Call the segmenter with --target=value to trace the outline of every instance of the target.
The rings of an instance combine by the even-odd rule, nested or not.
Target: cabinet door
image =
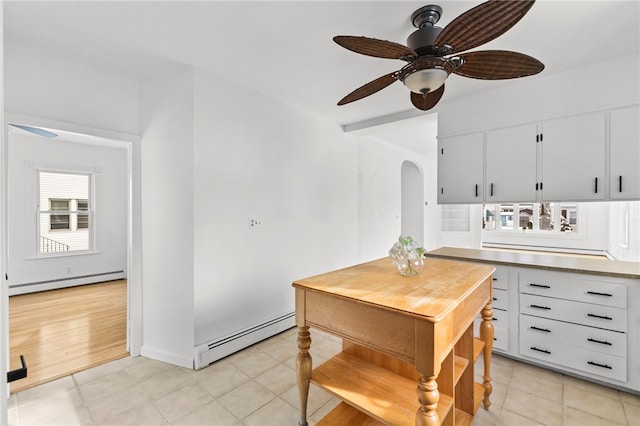
[[[543,123],[542,162],[542,171],[541,182],[543,183],[542,200],[547,201],[574,201],[603,200],[605,196],[605,124],[604,113],[593,113],[547,121]]]
[[[485,201],[490,202],[531,202],[536,201],[536,180],[537,146],[536,137],[537,129],[535,123],[526,125],[499,129],[488,132],[486,142]]]
[[[438,144],[438,204],[457,203],[480,203],[484,200],[482,195],[483,176],[483,163],[484,137],[483,132],[439,139]]]
[[[609,194],[611,199],[640,199],[640,107],[636,106],[611,111],[610,136],[610,190]]]

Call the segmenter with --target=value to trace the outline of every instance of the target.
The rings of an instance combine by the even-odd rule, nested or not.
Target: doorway
[[[416,163],[409,161],[403,161],[401,168],[401,235],[406,236],[411,236],[422,247],[424,247],[424,180],[422,170]]]
[[[42,125],[28,121],[30,129],[43,129],[42,133],[9,126],[5,165],[9,184],[5,189],[8,201],[5,208],[8,234],[5,281],[10,294],[46,294],[50,297],[57,291],[64,300],[63,291],[93,287],[97,292],[100,282],[125,278],[117,284],[120,297],[124,288],[124,306],[113,311],[118,313],[119,326],[124,333],[124,345],[106,357],[104,362],[131,351],[129,316],[130,285],[126,279],[131,272],[131,260],[132,234],[131,230],[132,146],[136,138],[126,135],[106,135],[104,131],[79,130],[66,124]],[[91,177],[93,194],[88,197],[52,197],[57,201],[44,208],[38,196],[39,175],[43,170],[66,173],[80,173]],[[67,234],[72,231],[91,231],[95,244],[72,253],[41,249],[41,222],[46,223],[52,233],[60,231],[59,227],[63,225]],[[80,328],[95,326],[95,320],[77,313],[71,320]],[[79,332],[68,344],[95,348],[96,342],[88,335],[83,342]],[[11,352],[10,362],[12,369],[20,354]],[[25,359],[31,374],[38,364]],[[64,317],[64,307],[58,306],[60,318]],[[78,366],[69,366],[69,372],[78,371]],[[90,361],[84,368],[96,365],[95,361]],[[9,117],[8,123],[19,122],[15,118]],[[32,333],[43,334],[44,328]],[[70,207],[58,210],[62,204]],[[49,220],[39,220],[49,214]],[[9,303],[10,311],[14,305]],[[13,348],[11,340],[8,347]]]

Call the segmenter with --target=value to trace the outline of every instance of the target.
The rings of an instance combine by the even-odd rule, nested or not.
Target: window
[[[52,230],[70,230],[70,218],[69,211],[70,199],[49,199],[50,211],[51,211],[49,229]],[[53,214],[54,212],[59,212],[62,214]]]
[[[77,229],[89,229],[89,217],[88,213],[77,213]],[[89,208],[88,200],[77,200],[77,212],[88,212]]]
[[[39,170],[38,175],[38,245],[38,254],[47,254],[89,250],[91,246],[91,218],[93,214],[91,203],[90,191],[91,175],[86,173],[67,173]]]
[[[485,204],[483,210],[483,227],[485,231],[493,231],[512,232],[526,230],[562,233],[578,232],[578,209],[576,204],[566,203],[523,203],[521,204]]]

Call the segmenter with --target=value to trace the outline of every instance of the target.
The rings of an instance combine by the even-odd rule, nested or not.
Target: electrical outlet
[[[249,227],[250,229],[261,228],[263,227],[263,219],[261,218],[250,218],[249,221]]]

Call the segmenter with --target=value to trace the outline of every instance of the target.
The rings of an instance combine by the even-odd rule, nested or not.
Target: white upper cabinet
[[[484,133],[476,133],[438,139],[438,204],[473,203],[481,203],[483,199],[482,189],[483,183],[483,157]]]
[[[534,123],[518,126],[494,130],[487,132],[486,147],[485,201],[493,203],[502,202],[513,202],[536,201],[536,191],[537,175],[536,171],[537,159],[537,127]]]
[[[542,186],[542,201],[576,201],[605,200],[605,112],[599,112],[545,121],[542,128],[542,173],[540,181]]]
[[[640,199],[640,106],[634,106],[611,111],[610,134],[610,179],[609,198],[617,200],[622,199]]]
[[[495,129],[457,136],[439,138],[438,145],[438,204],[463,204],[556,201],[640,200],[640,106],[634,105],[609,111],[602,111]]]

